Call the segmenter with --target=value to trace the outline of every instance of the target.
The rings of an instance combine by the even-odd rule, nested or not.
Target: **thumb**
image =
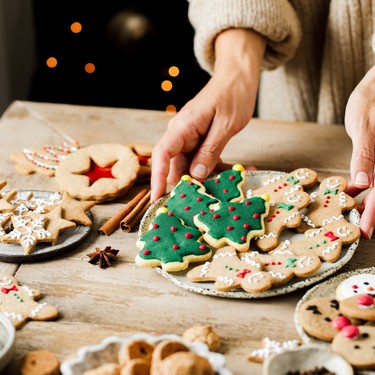
[[[350,170],[351,170],[351,177],[353,182],[356,187],[361,188],[366,188],[373,184],[374,173],[375,155],[374,149],[375,145],[375,141],[372,135],[357,134],[352,138],[353,147]]]

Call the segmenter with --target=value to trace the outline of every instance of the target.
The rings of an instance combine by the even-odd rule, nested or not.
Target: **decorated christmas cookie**
[[[333,221],[344,219],[343,212],[355,208],[355,202],[345,191],[347,184],[346,180],[340,176],[332,176],[322,181],[319,188],[319,191],[315,192],[310,195],[311,202],[307,208],[307,212],[304,215],[304,219],[299,231],[301,231],[313,228],[325,226]]]
[[[140,238],[137,242],[137,246],[140,250],[134,261],[140,266],[152,267],[161,266],[165,271],[172,272],[183,270],[187,268],[190,262],[204,261],[210,258],[212,253],[210,247],[200,242],[202,234],[198,229],[187,227],[172,212],[168,212],[167,208],[160,208],[150,226],[149,231]]]
[[[323,297],[321,298],[315,298],[307,301],[302,304],[298,312],[298,320],[304,330],[310,335],[324,341],[331,342],[337,333],[339,332],[343,325],[350,324],[350,320],[346,317],[344,317],[339,309],[340,305],[339,301],[328,297]],[[340,324],[340,319],[345,321]]]
[[[371,296],[375,297],[375,274],[360,274],[358,275],[354,275],[346,279],[339,284],[336,290],[336,298],[341,301],[346,298],[361,294],[367,294]]]
[[[16,328],[20,326],[28,320],[48,320],[56,318],[58,316],[58,312],[56,308],[45,303],[39,303],[34,300],[38,299],[42,294],[37,290],[32,289],[25,285],[20,286],[14,277],[5,275],[4,274],[0,276],[0,311],[8,317],[12,321]]]
[[[293,197],[296,193],[312,186],[317,182],[318,176],[316,172],[307,168],[300,168],[288,174],[282,174],[269,177],[262,180],[262,187],[253,191],[249,190],[246,196],[260,196],[267,193],[270,197],[270,203],[277,203],[285,201],[286,197],[286,203],[290,203],[293,204],[293,198],[288,199],[289,195]]]
[[[62,192],[67,192],[74,198],[82,200],[88,200],[100,202],[108,200],[112,200],[126,193],[133,185],[136,180],[139,169],[139,162],[137,157],[130,148],[119,144],[108,144],[96,144],[79,149],[78,151],[66,157],[60,164],[55,174],[57,182]]]
[[[204,240],[212,246],[218,248],[227,245],[233,246],[238,251],[248,251],[251,239],[264,234],[264,218],[268,215],[269,207],[268,201],[269,197],[265,195],[262,197],[247,198],[240,202],[221,202],[210,207],[212,209],[207,213],[201,213],[194,217],[194,222],[198,228],[205,232],[203,235]]]
[[[272,283],[271,276],[266,272],[262,272],[262,267],[260,262],[256,260],[250,259],[246,262],[241,261],[238,257],[235,248],[228,246],[217,250],[211,262],[207,262],[200,266],[196,267],[187,273],[187,278],[194,282],[215,281],[214,288],[220,291],[226,291],[241,288],[250,293],[257,293],[269,289]]]
[[[344,314],[351,317],[368,321],[375,321],[375,312],[374,297],[366,294],[360,294],[342,300],[340,304],[340,311]]]
[[[278,245],[278,239],[284,228],[295,228],[299,226],[301,222],[300,210],[307,206],[310,201],[309,195],[305,192],[301,191],[296,191],[296,192],[283,197],[283,199],[280,203],[276,203],[271,205],[269,214],[265,220],[265,233],[260,237],[256,239],[256,245],[264,251],[270,251]]]
[[[0,199],[0,212],[4,213],[5,212],[11,212],[15,209],[14,208],[9,202],[15,197],[16,193],[15,191],[12,191],[7,193],[1,194]],[[7,181],[3,180],[5,181],[0,181],[0,190],[7,185]]]
[[[207,194],[209,194],[217,198],[218,200],[228,202],[236,202],[240,201],[244,198],[244,194],[242,190],[242,187],[245,182],[246,174],[245,168],[241,164],[236,164],[230,169],[222,172],[216,177],[212,179],[208,179],[203,182],[203,184],[206,189]]]
[[[196,228],[193,218],[199,213],[204,214],[208,213],[211,205],[218,203],[217,199],[206,194],[205,188],[201,183],[187,175],[184,175],[174,189],[170,193],[171,196],[165,204],[169,211],[174,213],[178,217],[189,227]]]
[[[361,326],[357,327],[353,326],[348,326],[349,330],[341,330],[335,337],[331,346],[333,351],[343,356],[351,365],[357,369],[375,369],[375,326]]]
[[[319,257],[312,255],[295,256],[292,252],[279,250],[273,254],[260,254],[259,252],[253,251],[246,253],[240,254],[240,259],[245,263],[254,261],[259,261],[262,265],[262,269],[270,274],[272,278],[272,287],[276,287],[289,281],[295,276],[302,277],[308,276],[319,269],[321,264]]]
[[[274,250],[270,253],[274,253],[278,250],[288,250],[297,255],[315,255],[324,260],[330,262],[336,261],[340,255],[342,246],[350,244],[360,238],[360,229],[356,226],[343,219],[334,221],[321,228],[313,229],[309,230],[304,233],[305,239],[294,241],[295,242],[286,241],[282,243]]]

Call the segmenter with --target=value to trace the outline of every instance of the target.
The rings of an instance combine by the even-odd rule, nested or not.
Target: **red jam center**
[[[113,165],[106,167],[102,167],[98,166],[95,162],[91,160],[91,164],[90,169],[89,171],[83,174],[83,175],[88,177],[90,182],[90,186],[96,182],[98,180],[102,178],[115,178],[112,174],[112,169]]]

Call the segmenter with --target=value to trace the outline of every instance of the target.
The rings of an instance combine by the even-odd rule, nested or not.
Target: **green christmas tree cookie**
[[[164,207],[158,210],[157,214],[151,223],[149,231],[140,238],[137,242],[137,246],[140,250],[135,259],[136,264],[140,266],[152,267],[161,266],[165,270],[169,272],[174,272],[183,270],[187,268],[190,262],[204,261],[210,258],[212,253],[210,247],[200,242],[202,234],[198,229],[186,227],[172,212],[168,212],[167,208]]]
[[[231,169],[221,172],[216,178],[212,179],[204,180],[203,185],[206,189],[206,193],[211,195],[215,197],[221,201],[228,202],[236,202],[240,201],[244,198],[244,194],[242,190],[242,186],[245,182],[246,172],[243,166],[239,164],[235,164]]]
[[[200,214],[195,217],[194,221],[198,228],[205,232],[203,237],[206,242],[213,247],[221,247],[227,244],[232,246],[238,251],[243,252],[249,249],[251,238],[264,234],[264,218],[268,215],[269,209],[269,196],[265,194],[261,197],[247,198],[240,202],[221,202],[213,206],[213,210],[206,214]]]
[[[170,199],[165,204],[169,211],[174,213],[174,215],[181,219],[185,225],[196,229],[193,218],[195,215],[209,212],[209,207],[219,201],[217,199],[212,197],[207,194],[203,185],[196,180],[187,175],[181,177],[180,181],[172,191]]]

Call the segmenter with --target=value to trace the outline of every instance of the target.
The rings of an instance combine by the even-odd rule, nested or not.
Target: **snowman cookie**
[[[346,279],[339,284],[336,290],[336,298],[340,301],[349,297],[361,294],[367,294],[375,297],[375,274],[357,274],[359,275],[354,275]]]

